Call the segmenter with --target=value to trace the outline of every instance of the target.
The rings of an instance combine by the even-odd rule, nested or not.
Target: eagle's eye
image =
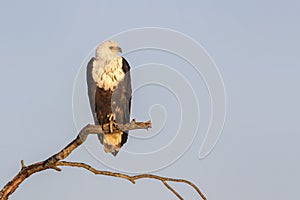
[[[108,47],[112,50],[113,48],[113,46]]]

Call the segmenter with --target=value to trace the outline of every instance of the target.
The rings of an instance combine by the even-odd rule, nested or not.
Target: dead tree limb
[[[177,179],[165,177],[149,174],[143,174],[131,176],[125,174],[106,171],[98,170],[84,163],[62,161],[66,158],[78,147],[85,141],[89,134],[96,134],[107,133],[109,130],[109,125],[104,125],[102,130],[102,126],[88,124],[83,128],[81,130],[76,138],[64,148],[59,152],[50,157],[44,161],[35,163],[28,166],[27,167],[22,159],[21,164],[21,169],[19,173],[10,181],[6,184],[0,192],[0,200],[7,200],[9,196],[13,193],[24,180],[29,177],[33,174],[39,172],[49,169],[53,169],[58,171],[62,171],[59,167],[65,166],[82,168],[90,171],[95,174],[109,176],[126,179],[133,183],[134,183],[139,179],[143,179],[147,178],[154,179],[161,181],[164,185],[180,199],[182,200],[183,198],[180,194],[169,185],[168,182],[179,182],[187,184],[194,188],[201,197],[205,200],[206,198],[197,186],[191,182],[183,179]],[[143,122],[137,122],[133,119],[130,123],[126,124],[115,124],[114,131],[125,131],[139,129],[147,129],[151,127],[151,121]]]

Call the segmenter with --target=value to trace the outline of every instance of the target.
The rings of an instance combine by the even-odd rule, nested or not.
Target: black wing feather
[[[113,113],[115,113],[116,117],[116,122],[122,124],[130,123],[131,98],[132,93],[131,82],[130,71],[130,67],[128,63],[125,58],[122,58],[122,68],[125,75],[122,81],[120,81],[117,87],[113,93],[112,98],[112,109]],[[121,146],[125,143],[126,143],[128,136],[128,130],[127,132],[123,132]]]
[[[86,75],[87,84],[88,88],[88,93],[90,105],[91,110],[93,115],[94,122],[97,126],[99,123],[97,118],[96,109],[95,101],[96,87],[96,83],[93,79],[92,73],[94,58],[93,59],[92,57],[87,66]]]

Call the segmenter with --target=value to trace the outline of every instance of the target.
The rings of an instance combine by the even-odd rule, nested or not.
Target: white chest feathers
[[[107,91],[108,90],[109,90],[113,91],[121,80],[124,78],[125,74],[122,68],[122,57],[117,56],[113,61],[112,59],[109,63],[96,60],[94,60],[93,65],[92,75],[94,80],[97,84],[98,87],[102,88]]]

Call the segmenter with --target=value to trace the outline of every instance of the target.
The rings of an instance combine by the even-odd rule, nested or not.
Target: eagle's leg
[[[115,118],[116,118],[115,114],[110,114],[108,115],[109,121],[109,129],[110,133],[113,133],[113,127],[115,123]]]

